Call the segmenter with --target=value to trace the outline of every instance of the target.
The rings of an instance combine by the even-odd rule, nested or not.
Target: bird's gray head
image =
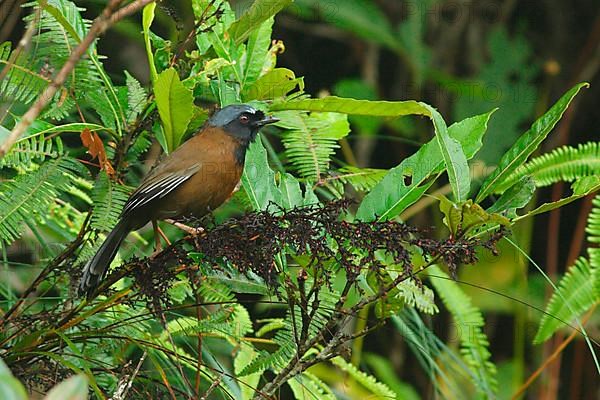
[[[208,125],[221,128],[229,134],[242,140],[247,143],[254,140],[260,128],[265,125],[279,121],[279,119],[273,117],[267,116],[263,112],[245,104],[237,104],[227,106],[215,112],[213,116],[208,121]]]

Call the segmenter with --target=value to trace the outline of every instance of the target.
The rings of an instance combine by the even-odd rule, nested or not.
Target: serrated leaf
[[[385,220],[392,218],[400,213],[420,198],[434,182],[436,176],[443,171],[443,161],[440,148],[434,138],[420,148],[416,153],[402,161],[398,166],[391,169],[380,182],[364,197],[355,216],[362,221]],[[448,129],[448,135],[460,142],[467,158],[471,158],[478,151],[489,120],[494,111],[472,117],[451,125]]]
[[[440,201],[439,209],[444,215],[444,223],[449,229],[453,237],[467,233],[472,230],[486,224],[510,226],[510,222],[507,218],[498,214],[490,213],[486,212],[482,207],[473,203],[471,199],[461,203],[456,203],[448,200],[445,196],[441,195],[437,197]]]
[[[176,70],[173,67],[161,72],[154,84],[154,92],[156,99],[156,103],[162,123],[166,144],[165,152],[169,153],[178,147],[185,133],[192,116],[194,104],[192,92],[183,85],[180,80]]]
[[[534,152],[560,119],[573,99],[582,88],[590,85],[586,83],[580,83],[572,88],[564,95],[543,115],[535,121],[529,130],[522,135],[504,155],[501,159],[498,166],[491,175],[486,178],[476,198],[476,202],[480,202],[495,190],[495,187],[508,177],[520,166],[525,162],[530,155]]]

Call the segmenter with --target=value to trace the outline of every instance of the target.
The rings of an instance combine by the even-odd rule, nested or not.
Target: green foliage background
[[[431,0],[397,11],[390,2],[348,1],[343,4],[306,0],[257,0],[253,2],[193,0],[164,5],[149,4],[139,15],[124,20],[92,45],[50,104],[0,162],[0,242],[2,246],[0,365],[0,392],[26,399],[20,379],[30,392],[47,390],[73,373],[54,392],[86,396],[86,381],[94,397],[109,398],[130,379],[129,396],[177,398],[262,398],[264,390],[281,398],[508,398],[523,389],[531,399],[542,396],[544,386],[522,386],[533,371],[541,365],[547,379],[564,382],[565,372],[552,372],[544,363],[555,339],[579,330],[574,346],[585,371],[567,378],[583,383],[585,394],[597,391],[598,359],[597,305],[600,298],[600,259],[594,243],[600,242],[600,199],[593,197],[600,186],[600,159],[597,122],[578,143],[555,148],[565,138],[555,133],[596,90],[591,76],[590,85],[558,83],[554,63],[541,65],[525,27],[501,14],[486,26],[479,42],[455,57],[430,39],[431,34],[451,48],[458,39],[449,34],[452,22],[472,36],[485,20],[476,12],[445,20],[443,2]],[[275,294],[258,275],[239,273],[232,264],[216,270],[202,265],[202,254],[190,254],[200,268],[200,286],[181,273],[168,291],[171,307],[153,315],[127,277],[113,284],[114,291],[88,302],[75,298],[76,273],[116,222],[128,195],[162,152],[169,153],[198,130],[213,107],[246,101],[282,119],[249,148],[240,191],[214,215],[216,225],[240,213],[264,210],[274,204],[286,209],[350,197],[357,203],[344,218],[351,221],[379,222],[393,220],[431,228],[432,236],[455,238],[483,237],[502,224],[513,234],[499,244],[500,257],[481,255],[475,267],[462,268],[455,282],[441,265],[428,265],[415,250],[410,256],[422,282],[404,279],[379,302],[365,305],[330,330],[340,298],[349,308],[379,291],[368,272],[360,272],[359,288],[342,297],[345,275],[340,273],[309,311],[315,317],[305,326],[299,323],[306,311],[292,301],[298,293]],[[17,50],[18,28],[0,47],[0,144],[88,31],[101,7],[93,2],[50,0],[23,5],[23,26],[36,28],[28,47]],[[544,269],[540,249],[553,233],[538,229],[541,218],[559,207],[582,208],[575,232],[583,233],[569,247],[577,250],[560,272]],[[152,254],[152,234],[147,228],[131,235],[113,265]],[[287,249],[276,259],[282,283],[311,264],[299,254]],[[100,167],[80,141],[80,132],[99,134],[112,170]],[[322,359],[339,330],[357,335]],[[381,255],[387,281],[399,278],[398,265]],[[572,186],[553,199],[541,188],[565,183]],[[310,339],[328,333],[303,351],[297,333],[304,329]],[[178,240],[183,234],[165,224],[166,235]],[[43,319],[53,311],[65,317],[57,321]],[[306,370],[300,367],[305,360],[320,360]],[[289,365],[299,367],[295,374],[283,374]],[[554,392],[564,395],[571,389],[565,384]],[[564,263],[565,255],[544,262]],[[326,65],[335,54],[342,62]]]

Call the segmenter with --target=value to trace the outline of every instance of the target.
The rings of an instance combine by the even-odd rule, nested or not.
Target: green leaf
[[[360,79],[344,79],[336,83],[333,89],[333,93],[337,96],[351,98],[369,100],[376,100],[377,96],[376,92],[372,85],[370,85]],[[350,122],[353,127],[353,130],[358,130],[359,135],[375,135],[384,122],[382,119],[374,116],[356,116],[354,115],[349,118]]]
[[[473,305],[472,301],[460,288],[457,283],[452,280],[436,264],[429,267],[431,281],[447,309],[451,313],[457,327],[460,331],[461,353],[475,377],[474,382],[479,392],[488,398],[494,398],[497,390],[496,367],[490,359],[489,342],[483,330],[484,324],[484,319],[479,309]]]
[[[161,119],[167,147],[164,150],[169,153],[178,147],[190,121],[193,113],[194,106],[192,92],[182,84],[176,71],[173,67],[161,72],[154,84],[154,91],[157,106]]]
[[[474,229],[487,224],[510,226],[510,222],[507,218],[498,214],[488,213],[480,206],[470,200],[460,203],[456,203],[452,202],[442,195],[439,196],[440,203],[439,207],[444,216],[443,222],[450,230],[452,236],[456,236],[464,234]]]
[[[432,120],[435,128],[437,141],[441,149],[453,194],[456,201],[460,202],[466,200],[470,189],[470,180],[469,169],[466,156],[459,142],[449,136],[446,124],[440,114],[432,107],[425,105],[430,111],[430,117]]]
[[[241,377],[239,375],[242,370],[252,363],[253,360],[258,356],[258,352],[249,344],[245,342],[241,342],[237,351],[237,353],[234,359],[234,370],[236,374],[236,380],[238,380],[240,384],[240,389],[242,396],[242,400],[250,400],[254,397],[255,390],[258,386],[262,372],[258,372]]]
[[[255,0],[246,12],[236,21],[229,27],[228,32],[231,38],[234,40],[236,45],[239,45],[244,42],[253,31],[259,28],[262,23],[275,15],[285,7],[292,3],[293,0]]]
[[[446,125],[440,114],[432,107],[425,103],[413,101],[392,102],[386,101],[375,101],[340,98],[335,96],[330,96],[320,99],[305,99],[274,103],[270,108],[272,111],[281,110],[302,110],[323,112],[327,111],[358,115],[398,116],[409,115],[424,115],[429,117],[432,121],[435,129],[436,139],[441,150],[455,198],[459,200],[465,200],[470,187],[469,172],[466,155],[460,144],[448,134]]]
[[[476,202],[480,202],[495,190],[496,187],[526,161],[529,156],[534,152],[560,119],[572,100],[583,87],[589,87],[588,83],[580,83],[572,88],[564,95],[542,116],[536,120],[528,131],[524,133],[504,155],[501,159],[498,166],[491,175],[486,178],[476,198]]]
[[[298,86],[301,92],[304,88],[303,78],[296,78],[294,72],[285,68],[277,68],[268,72],[251,85],[245,87],[241,94],[243,101],[276,99],[284,96]]]
[[[281,206],[285,208],[285,209],[289,209],[302,206],[304,203],[304,199],[300,184],[296,178],[287,172],[286,174],[280,176],[280,181],[279,188],[281,192],[282,196],[282,202]]]
[[[150,40],[150,27],[154,19],[155,15],[156,2],[151,2],[144,7],[143,11],[142,22],[145,45],[148,62],[150,69],[150,75],[152,82],[156,82],[158,75],[154,61],[154,57]]]
[[[600,301],[594,292],[594,281],[591,267],[588,260],[580,256],[575,262],[567,271],[560,281],[556,292],[552,294],[545,311],[538,330],[534,339],[534,343],[542,343],[549,339],[559,328],[569,323],[596,304]]]
[[[272,17],[262,23],[261,26],[250,34],[246,47],[245,58],[241,61],[244,63],[243,70],[243,79],[241,83],[242,88],[245,89],[247,85],[253,83],[261,76],[270,71],[272,67],[269,58],[269,48],[271,44],[272,27],[275,19]]]
[[[535,191],[536,187],[534,180],[529,176],[523,176],[522,178],[502,194],[499,199],[495,201],[493,205],[487,209],[487,212],[494,213],[499,213],[505,211],[509,211],[510,216],[516,216],[515,210],[523,207],[529,203]]]
[[[282,195],[275,183],[275,174],[268,163],[268,158],[266,150],[260,140],[257,140],[249,146],[246,157],[245,167],[241,179],[242,185],[249,198],[254,210],[266,210],[270,203],[280,204]]]
[[[88,384],[86,376],[82,374],[77,374],[65,380],[50,390],[44,398],[44,400],[84,400],[88,399]]]
[[[10,370],[6,365],[2,359],[0,359],[0,398],[4,400],[27,400],[28,398],[27,393],[24,387],[19,380],[15,378]]]
[[[270,111],[297,110],[321,112],[335,112],[353,115],[368,115],[386,117],[397,117],[409,115],[420,115],[431,116],[430,110],[422,103],[413,100],[392,102],[390,101],[380,101],[362,100],[332,96],[317,99],[309,98],[304,98],[296,100],[282,101],[274,102],[270,107]]]
[[[434,139],[424,145],[413,155],[405,159],[396,167],[391,169],[381,181],[362,201],[355,217],[363,221],[384,220],[390,219],[399,214],[421,197],[434,182],[436,175],[442,172],[444,163],[438,142]],[[479,149],[481,145],[481,140],[487,128],[488,121],[495,110],[473,117],[451,125],[448,129],[448,135],[460,142],[467,158],[471,158]]]
[[[234,43],[231,37],[227,32],[228,28],[235,22],[235,15],[228,1],[224,0],[196,0],[192,2],[192,6],[197,22],[201,19],[203,23],[198,27],[199,34],[196,35],[196,44],[201,55],[206,54],[212,46],[219,57],[224,58],[231,62],[236,59],[237,53],[242,48]]]

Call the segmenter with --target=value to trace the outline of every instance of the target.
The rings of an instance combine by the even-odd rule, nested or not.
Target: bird
[[[79,286],[79,294],[91,297],[104,277],[122,242],[130,232],[141,228],[149,222],[155,224],[157,220],[173,219],[185,216],[203,217],[224,203],[232,194],[239,184],[244,166],[246,152],[250,143],[254,141],[262,127],[280,120],[246,104],[232,104],[216,111],[197,133],[158,163],[147,175],[127,200],[117,223],[107,236],[95,255],[85,264]]]

